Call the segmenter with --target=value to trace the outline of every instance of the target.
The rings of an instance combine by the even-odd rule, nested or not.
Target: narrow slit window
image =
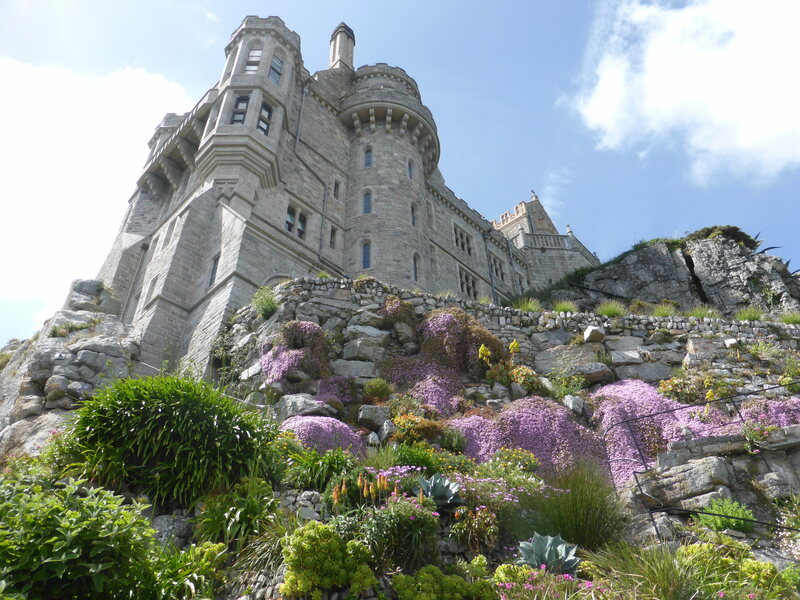
[[[272,118],[272,108],[268,103],[264,102],[261,107],[257,129],[266,136],[268,136]]]
[[[340,185],[341,184],[337,181],[334,182],[333,193],[333,198],[335,199],[339,199]]]
[[[211,269],[210,274],[208,286],[212,286],[215,282],[219,264],[220,258],[220,254],[217,254],[212,261]]]
[[[336,240],[337,230],[335,227],[331,227],[330,232],[330,237],[329,244],[332,249],[336,248]]]
[[[419,256],[414,254],[413,259],[412,269],[413,271],[413,279],[414,281],[418,281],[419,271]]]
[[[365,192],[363,196],[363,214],[370,214],[372,211],[372,196],[371,192]]]
[[[413,203],[411,206],[411,223],[412,227],[417,225],[416,208],[416,207]]]
[[[270,66],[268,78],[276,85],[280,84],[283,66],[283,60],[276,56],[273,56]]]
[[[290,232],[291,232],[295,229],[296,212],[293,207],[288,207],[287,211],[285,223],[285,229]]]
[[[362,244],[362,269],[367,269],[371,267],[371,245],[368,241]]]
[[[263,49],[250,49],[248,57],[245,67],[245,74],[253,74],[257,72],[261,58],[263,53]]]
[[[249,96],[237,96],[231,118],[231,124],[243,124],[245,120],[246,115],[249,102]]]
[[[297,234],[299,238],[304,239],[306,234],[306,229],[307,219],[305,214],[300,213],[298,217],[297,226]]]
[[[408,162],[407,168],[408,172],[408,178],[409,180],[413,180],[413,163],[410,159]]]
[[[373,152],[371,147],[369,147],[364,150],[364,167],[371,167],[373,163]]]

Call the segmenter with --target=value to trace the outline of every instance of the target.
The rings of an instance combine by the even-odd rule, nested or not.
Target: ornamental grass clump
[[[574,313],[578,312],[578,307],[576,303],[572,301],[566,300],[558,301],[553,304],[553,311],[559,313]]]
[[[599,315],[611,318],[621,316],[627,313],[628,311],[624,304],[616,300],[612,300],[610,301],[603,302],[596,307],[594,312]]]
[[[529,312],[541,312],[542,308],[540,300],[536,298],[524,297],[516,300],[512,303],[512,307],[522,311]]]
[[[336,418],[320,416],[295,416],[285,420],[280,427],[282,431],[291,431],[304,446],[322,453],[338,448],[348,449],[352,454],[361,454],[365,446],[359,434],[350,426]]]
[[[779,320],[782,324],[796,325],[800,325],[800,312],[791,312],[780,315]]]
[[[253,296],[251,303],[253,309],[261,318],[268,319],[277,311],[279,307],[274,291],[271,287],[261,287],[256,290]]]
[[[734,318],[735,320],[744,321],[757,321],[762,319],[763,315],[763,311],[760,307],[756,306],[748,306],[741,309],[735,313]]]
[[[274,425],[258,413],[244,408],[210,384],[174,376],[160,376],[136,379],[121,379],[98,391],[77,410],[75,420],[62,443],[64,452],[73,456],[77,463],[73,469],[106,486],[145,494],[156,504],[175,502],[182,506],[192,505],[199,497],[234,485],[245,475],[273,479],[278,469],[276,452],[267,444],[278,434]]]
[[[690,309],[684,313],[686,317],[703,318],[712,318],[717,319],[722,317],[721,312],[717,309],[707,304],[701,304]]]

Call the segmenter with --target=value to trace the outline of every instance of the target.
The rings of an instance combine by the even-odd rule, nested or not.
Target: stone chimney
[[[342,21],[337,27],[332,34],[330,44],[330,50],[329,69],[346,68],[353,70],[354,50],[355,42],[354,31]]]

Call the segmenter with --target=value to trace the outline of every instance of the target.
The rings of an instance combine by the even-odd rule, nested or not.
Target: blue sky
[[[0,233],[4,281],[0,294],[0,340],[30,336],[63,301],[71,278],[95,276],[111,244],[147,154],[146,143],[163,113],[187,111],[220,75],[226,41],[245,15],[278,15],[301,36],[305,67],[312,72],[326,67],[330,32],[343,20],[356,31],[356,65],[384,62],[402,67],[416,79],[438,126],[443,151],[439,165],[451,189],[490,219],[537,191],[561,230],[567,225],[604,260],[642,239],[678,235],[712,224],[735,224],[756,235],[800,269],[797,197],[800,186],[800,87],[795,62],[800,53],[800,4],[793,0],[700,0],[689,2],[631,0],[495,2],[314,2],[301,0],[261,2],[183,1],[4,0],[0,5],[0,114],[4,114],[0,167],[5,187]]]

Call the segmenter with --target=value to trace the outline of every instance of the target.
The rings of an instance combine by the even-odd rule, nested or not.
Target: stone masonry
[[[372,276],[404,288],[436,292],[449,290],[469,300],[485,295],[497,303],[531,287],[543,287],[575,269],[598,261],[571,233],[559,235],[535,194],[495,221],[487,221],[448,188],[437,166],[441,150],[434,117],[422,103],[418,85],[403,69],[382,64],[354,68],[355,33],[343,23],[333,32],[329,68],[311,75],[303,65],[299,37],[278,18],[248,17],[231,36],[221,77],[187,115],[166,115],[150,140],[151,151],[116,240],[98,276],[119,297],[122,320],[141,335],[143,361],[154,365],[175,357],[204,371],[212,342],[233,309],[246,304],[257,287],[326,270],[336,277]]]

